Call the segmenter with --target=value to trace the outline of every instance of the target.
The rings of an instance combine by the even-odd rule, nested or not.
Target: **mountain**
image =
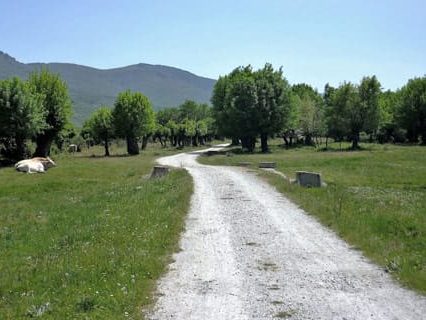
[[[208,103],[210,99],[215,80],[197,76],[187,71],[168,66],[144,64],[142,63],[114,69],[99,69],[75,64],[63,63],[33,63],[25,64],[18,61],[0,50],[0,80],[15,76],[26,79],[31,72],[47,67],[51,72],[60,74],[63,80],[67,82],[74,109],[73,122],[78,125],[82,124],[92,112],[96,108],[103,104],[112,106],[118,93],[125,90],[139,91],[149,97],[156,110],[166,107],[178,106],[187,99],[191,99],[200,103]]]

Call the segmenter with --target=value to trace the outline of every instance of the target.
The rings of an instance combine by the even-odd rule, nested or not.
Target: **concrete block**
[[[296,183],[297,183],[302,186],[307,187],[320,187],[323,185],[322,182],[321,175],[318,173],[309,172],[301,171],[297,171],[296,174]]]
[[[276,168],[276,163],[274,162],[260,162],[259,164],[259,168]]]
[[[168,174],[169,172],[169,168],[164,166],[154,166],[152,173],[150,178],[157,178],[162,177]]]

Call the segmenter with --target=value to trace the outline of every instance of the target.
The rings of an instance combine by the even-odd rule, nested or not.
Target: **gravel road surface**
[[[145,316],[149,319],[215,320],[230,319],[236,320],[249,319],[418,319],[426,319],[426,298],[401,287],[380,268],[373,264],[318,222],[248,170],[243,168],[223,167],[202,165],[196,162],[197,153],[177,155],[160,159],[160,164],[186,168],[193,177],[195,186],[185,231],[180,244],[182,250],[176,254],[167,274],[160,280],[158,288],[158,299],[152,310]]]

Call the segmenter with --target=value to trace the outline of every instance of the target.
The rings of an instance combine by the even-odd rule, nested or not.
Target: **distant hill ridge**
[[[0,80],[15,76],[26,79],[31,72],[46,67],[52,72],[57,73],[67,82],[74,109],[73,122],[79,126],[101,104],[112,106],[118,93],[128,89],[141,92],[150,98],[156,110],[166,107],[177,106],[187,99],[191,99],[200,103],[209,103],[215,80],[198,76],[186,71],[173,67],[140,63],[119,68],[107,69],[101,69],[70,63],[32,63],[24,64],[0,50]]]

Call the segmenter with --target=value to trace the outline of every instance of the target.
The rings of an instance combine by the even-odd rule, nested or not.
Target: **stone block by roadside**
[[[260,162],[259,164],[259,168],[276,168],[276,163],[274,162]]]
[[[157,178],[162,177],[168,174],[169,172],[169,168],[165,166],[154,166],[152,173],[150,178],[153,179],[153,178]]]
[[[307,187],[322,187],[323,185],[321,177],[322,176],[318,173],[302,171],[297,171],[296,174],[296,183],[302,186]]]

